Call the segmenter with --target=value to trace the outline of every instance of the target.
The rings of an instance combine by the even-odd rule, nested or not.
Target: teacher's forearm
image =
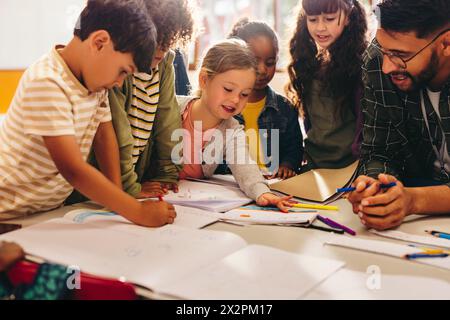
[[[411,214],[445,214],[450,213],[450,187],[444,185],[444,186],[429,187],[411,188],[406,189],[411,193],[414,202],[413,207]]]

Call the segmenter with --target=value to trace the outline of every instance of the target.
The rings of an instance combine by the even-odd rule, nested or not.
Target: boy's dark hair
[[[247,18],[242,18],[233,26],[232,30],[228,36],[228,38],[238,38],[243,40],[247,42],[251,39],[258,36],[265,36],[272,40],[273,46],[275,47],[277,54],[279,51],[279,45],[278,38],[275,32],[267,23],[260,21],[251,21]]]
[[[104,30],[108,32],[114,45],[114,50],[124,53],[131,53],[135,64],[139,72],[151,73],[151,60],[156,47],[156,30],[151,18],[148,14],[144,4],[141,0],[88,0],[87,5],[80,16],[74,31],[74,35],[84,41],[94,32],[100,30]]]
[[[193,15],[193,3],[188,0],[143,0],[146,6],[149,14],[154,22],[158,32],[157,40],[157,44],[161,49],[165,51],[175,45],[183,47],[189,43],[193,35],[195,26]]]
[[[378,5],[379,9],[381,27],[387,31],[400,32],[416,32],[417,38],[425,38],[444,28],[450,24],[450,0],[384,0]]]
[[[288,69],[290,81],[287,94],[294,105],[305,115],[305,109],[303,105],[305,94],[311,90],[312,79],[320,79],[335,98],[344,99],[345,105],[353,106],[356,92],[362,85],[362,74],[363,54],[367,46],[367,23],[364,7],[356,0],[303,0],[289,48],[291,59]],[[325,53],[319,51],[315,42],[308,31],[307,22],[307,16],[340,12],[342,9],[348,17],[349,21],[342,34],[328,49],[329,59]]]

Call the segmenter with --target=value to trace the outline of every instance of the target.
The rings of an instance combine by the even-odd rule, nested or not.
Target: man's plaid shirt
[[[376,42],[372,42],[365,54],[363,72],[363,78],[365,85],[362,107],[364,116],[363,141],[361,148],[361,160],[360,173],[370,176],[375,177],[380,173],[387,173],[395,176],[400,179],[405,178],[436,179],[434,173],[435,152],[433,151],[420,103],[420,91],[408,92],[402,92],[392,83],[389,77],[382,72],[382,64],[383,58],[381,54],[376,48]],[[450,99],[449,95],[450,81],[448,80],[441,93],[439,108],[441,116],[441,121],[445,134],[447,145],[450,149]],[[440,148],[442,140],[442,135],[437,123],[437,114],[432,107],[427,106],[429,111],[427,116],[431,134]],[[429,99],[425,99],[425,103],[430,103]],[[450,186],[450,181],[443,182]]]

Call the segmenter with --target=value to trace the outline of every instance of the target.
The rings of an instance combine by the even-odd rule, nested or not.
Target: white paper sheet
[[[415,262],[429,265],[445,269],[450,269],[450,257],[442,258],[423,258],[411,260],[408,260],[404,257],[409,254],[420,253],[421,249],[405,245],[396,244],[384,241],[372,240],[343,236],[332,235],[326,244],[331,245],[345,247],[358,250],[386,255],[404,259],[407,261]]]
[[[403,275],[392,275],[381,273],[377,274],[352,271],[344,268],[335,273],[304,297],[308,300],[344,299],[361,300],[445,300],[450,299],[450,283],[444,280],[434,279],[430,277],[422,277]]]
[[[164,197],[164,200],[175,205],[180,205],[202,209],[207,211],[220,212],[224,212],[252,202],[252,199],[248,198],[244,193],[237,188],[213,184],[207,184],[200,182],[182,180],[179,185],[179,193],[168,192],[170,193]]]
[[[123,228],[127,226],[134,226],[134,224],[121,216],[106,210],[99,210],[79,209],[68,212],[64,217],[76,223],[94,223],[102,227],[110,227]],[[173,225],[183,227],[199,229],[218,221],[217,213],[210,212],[203,210],[194,208],[174,205],[177,215]]]
[[[400,240],[407,242],[410,242],[434,246],[446,248],[450,248],[450,240],[448,240],[431,236],[422,236],[404,233],[404,232],[394,230],[382,231],[377,231],[371,228],[370,232],[377,235],[388,238]]]
[[[97,225],[89,223],[77,224],[63,218],[53,220],[1,236],[0,239],[16,242],[24,248],[27,253],[59,264],[79,266],[85,272],[107,277],[116,278],[122,277],[131,282],[158,291],[158,286],[162,284],[166,285],[183,278],[194,273],[202,266],[206,266],[238,250],[246,245],[245,241],[232,233],[191,229],[178,227],[171,225],[156,229],[152,229],[135,226],[131,228],[101,228]]]
[[[275,225],[292,224],[309,224],[313,222],[317,215],[317,213],[306,213],[297,212],[283,213],[272,208],[261,208],[251,205],[231,210],[219,216],[221,220],[235,221],[252,224],[271,224]],[[315,211],[313,210],[304,210],[307,211]]]
[[[345,265],[339,261],[300,255],[283,251],[278,249],[255,245],[250,245],[207,267],[199,270],[192,276],[170,286],[161,288],[164,292],[190,299],[230,299],[244,300],[253,299],[266,299],[270,300],[281,299],[298,299]]]

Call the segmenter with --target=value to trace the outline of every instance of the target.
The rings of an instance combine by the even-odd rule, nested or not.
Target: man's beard
[[[409,72],[393,72],[389,74],[392,76],[406,76],[412,80],[412,85],[406,91],[413,91],[421,89],[426,87],[427,85],[436,75],[438,73],[439,61],[437,54],[434,50],[431,57],[431,58],[427,66],[420,74],[416,76],[412,76]]]

